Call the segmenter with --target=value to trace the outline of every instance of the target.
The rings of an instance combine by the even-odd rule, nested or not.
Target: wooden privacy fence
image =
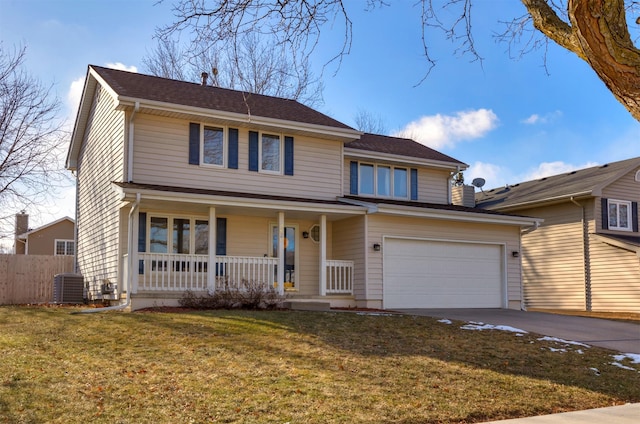
[[[0,305],[36,303],[47,303],[53,300],[54,275],[62,273],[70,273],[74,271],[74,256],[18,255],[0,255]]]

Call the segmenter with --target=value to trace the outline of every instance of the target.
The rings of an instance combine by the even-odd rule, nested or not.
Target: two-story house
[[[14,250],[15,254],[38,255],[73,256],[75,253],[75,224],[74,220],[68,217],[64,217],[34,229],[29,229],[29,215],[23,211],[15,216],[15,241]]]
[[[477,206],[488,209],[544,218],[540,228],[533,232],[525,231],[522,238],[524,302],[527,308],[551,309],[640,312],[640,239],[638,209],[640,198],[640,158],[633,158],[494,189],[476,194]]]
[[[210,292],[226,285],[241,287],[244,281],[275,287],[292,301],[316,299],[338,306],[385,308],[422,307],[472,307],[521,308],[520,228],[534,227],[537,219],[451,205],[451,177],[468,165],[408,139],[365,134],[295,101],[98,67],[90,65],[68,154],[67,167],[77,175],[77,271],[83,275],[92,299],[109,298],[135,309],[155,305],[175,305],[185,291]]]

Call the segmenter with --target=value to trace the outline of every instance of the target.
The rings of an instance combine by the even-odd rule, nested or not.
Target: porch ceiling
[[[282,211],[288,219],[316,219],[321,215],[326,215],[328,221],[334,221],[354,216],[366,214],[367,209],[361,206],[347,205],[338,201],[314,199],[307,199],[247,193],[228,192],[215,190],[207,190],[177,187],[129,183],[113,182],[123,201],[128,202],[134,202],[138,193],[140,197],[140,204],[142,208],[170,213],[186,213],[208,215],[210,207],[215,207],[217,215],[233,215],[275,217]]]

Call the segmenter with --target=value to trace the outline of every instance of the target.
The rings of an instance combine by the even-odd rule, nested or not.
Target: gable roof
[[[345,143],[345,148],[382,153],[386,155],[395,155],[404,156],[434,161],[445,162],[458,165],[463,168],[467,168],[466,164],[460,161],[417,142],[411,139],[381,135],[368,133],[363,133],[359,139]]]
[[[543,178],[476,193],[476,206],[482,208],[502,210],[519,208],[539,203],[544,203],[568,199],[572,197],[587,196],[600,196],[602,189],[624,175],[633,170],[640,167],[640,157],[629,159]]]
[[[210,86],[119,70],[89,65],[111,88],[120,98],[140,99],[185,106],[229,112],[318,125],[352,130],[354,129],[332,118],[302,104],[294,100]]]
[[[75,221],[71,218],[67,216],[65,216],[47,224],[46,224],[34,229],[32,229],[22,234],[18,235],[18,239],[24,240],[29,236],[35,233],[36,233],[65,221],[68,221],[74,225],[75,225]]]

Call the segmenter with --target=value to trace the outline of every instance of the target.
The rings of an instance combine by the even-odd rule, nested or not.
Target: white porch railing
[[[333,260],[327,260],[326,263],[327,268],[326,285],[326,294],[353,294],[353,261]]]
[[[134,283],[133,292],[144,291],[170,291],[179,292],[187,290],[198,291],[208,291],[208,273],[211,269],[215,273],[215,289],[227,288],[243,289],[243,282],[253,283],[276,287],[278,258],[262,257],[216,256],[216,266],[210,269],[207,255],[166,254],[160,253],[137,253],[138,265],[128,271],[138,275],[138,279]],[[327,260],[327,267],[326,294],[353,294],[353,261]],[[125,254],[124,261],[128,260]]]

